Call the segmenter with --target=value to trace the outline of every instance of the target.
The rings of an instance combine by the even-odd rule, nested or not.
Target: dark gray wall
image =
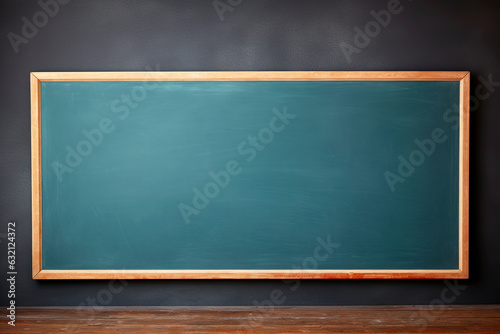
[[[11,32],[22,36],[23,17],[43,19],[36,1],[7,0],[0,2],[1,69],[0,74],[0,241],[0,293],[2,304],[6,304],[7,244],[5,238],[7,221],[17,221],[17,305],[202,305],[246,305],[268,301],[273,290],[282,290],[285,297],[274,304],[301,305],[500,303],[500,241],[500,186],[500,86],[485,90],[480,80],[500,81],[500,23],[500,7],[496,1],[447,1],[401,0],[401,11],[391,16],[391,22],[371,38],[369,44],[357,50],[348,62],[339,45],[343,42],[354,45],[355,27],[363,28],[373,19],[369,12],[387,8],[388,1],[267,1],[243,0],[219,18],[211,0],[203,1],[72,1],[59,7],[59,11],[19,46],[17,54],[7,36]],[[299,286],[277,280],[200,280],[128,281],[122,290],[120,282],[115,282],[110,290],[108,281],[35,281],[31,280],[30,128],[29,71],[139,71],[158,66],[164,71],[223,70],[470,70],[472,74],[472,94],[482,98],[474,100],[471,116],[470,221],[471,278],[453,290],[447,286],[455,283],[438,280],[303,280]]]

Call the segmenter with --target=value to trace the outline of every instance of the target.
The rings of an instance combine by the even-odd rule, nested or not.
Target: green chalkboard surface
[[[461,182],[461,111],[462,82],[455,80],[149,80],[42,80],[39,85],[41,193],[41,269],[50,271],[146,271],[150,270],[193,271],[323,271],[458,271],[461,264],[460,200]]]

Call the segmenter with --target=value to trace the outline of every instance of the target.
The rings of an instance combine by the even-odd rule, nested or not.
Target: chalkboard
[[[84,72],[80,73],[32,73],[33,275],[34,279],[174,278],[468,278],[468,190],[469,72]]]

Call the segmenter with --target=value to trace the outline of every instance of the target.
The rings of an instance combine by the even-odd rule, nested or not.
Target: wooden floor
[[[260,309],[253,307],[111,307],[96,309],[88,308],[62,307],[16,308],[16,327],[7,325],[7,319],[3,316],[0,333],[152,333],[339,333],[500,333],[500,305],[491,306],[450,306],[433,309],[429,306],[379,306],[315,307],[276,307],[269,309]]]

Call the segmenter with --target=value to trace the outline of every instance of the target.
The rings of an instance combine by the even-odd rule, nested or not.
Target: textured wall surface
[[[267,1],[251,0],[189,1],[68,1],[29,1],[7,0],[0,3],[0,299],[3,305],[7,305],[7,222],[16,221],[17,270],[16,285],[16,305],[306,305],[500,303],[500,241],[500,171],[500,43],[499,4],[493,1],[426,1],[422,0],[380,1]],[[141,71],[150,68],[169,71],[280,70],[470,70],[472,75],[471,100],[470,232],[470,279],[460,282],[437,280],[306,280],[299,282],[285,282],[278,280],[180,280],[115,282],[111,281],[37,281],[31,280],[31,205],[29,72],[34,71]]]

